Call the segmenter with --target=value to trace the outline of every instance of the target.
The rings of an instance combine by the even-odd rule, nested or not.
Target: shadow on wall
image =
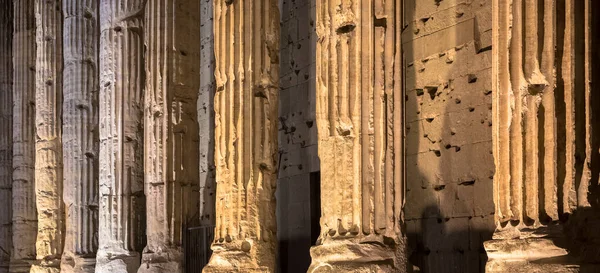
[[[491,87],[491,5],[484,0],[456,1],[432,1],[406,0],[402,38],[405,62],[405,112],[407,192],[404,212],[412,272],[442,273],[447,272],[484,272],[487,258],[483,245],[484,241],[491,239],[494,229],[494,209],[492,192],[494,167],[492,152]]]

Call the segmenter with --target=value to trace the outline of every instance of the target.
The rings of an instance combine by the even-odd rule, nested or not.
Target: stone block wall
[[[315,0],[281,0],[279,6],[281,11],[280,72],[279,144],[280,160],[277,197],[278,245],[279,272],[306,272],[310,263],[309,249],[317,239],[311,235],[319,233],[319,205],[315,206],[320,198],[318,181],[319,163],[317,152],[317,128],[315,118],[315,46],[316,42],[315,25]],[[310,226],[315,220],[317,225]]]
[[[406,201],[404,213],[411,261],[416,272],[484,272],[486,257],[482,242],[490,239],[494,229],[494,206],[492,197],[494,166],[492,151],[492,100],[491,1],[481,0],[438,0],[434,1],[406,0],[405,5],[405,28],[402,35],[405,60],[406,167],[407,183]]]

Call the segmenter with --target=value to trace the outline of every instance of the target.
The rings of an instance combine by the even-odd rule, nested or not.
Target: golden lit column
[[[99,245],[96,264],[96,273],[129,273],[138,271],[140,263],[140,253],[142,249],[145,235],[145,199],[143,191],[143,122],[144,52],[143,25],[146,0],[100,0],[99,79],[99,201]]]
[[[321,233],[316,246],[311,249],[312,263],[308,272],[406,272],[406,240],[401,230],[404,195],[402,57],[400,38],[402,9],[402,1],[364,0],[360,1],[318,0],[316,9],[317,41],[316,63],[317,117],[319,153],[321,172]]]
[[[577,240],[566,233],[568,224],[576,223],[590,206],[588,198],[592,176],[591,164],[592,156],[591,124],[593,107],[591,103],[590,74],[590,1],[563,0],[564,7],[559,8],[556,0],[493,0],[493,134],[495,167],[494,190],[496,230],[491,240],[484,243],[488,258],[485,272],[578,272],[576,264],[583,262],[569,259],[578,255],[575,251],[568,250],[561,242]],[[569,223],[562,221],[568,217]],[[533,261],[547,260],[543,263]]]
[[[13,0],[13,27],[14,27],[12,48],[13,52],[13,134],[12,143],[13,147],[12,174],[12,218],[13,226],[12,241],[13,245],[10,264],[10,272],[29,272],[30,268],[36,257],[37,214],[36,207],[34,170],[35,164],[35,101],[36,53],[34,0]]]
[[[216,67],[215,71],[216,85],[216,92],[214,100],[215,116],[215,155],[217,191],[216,196],[216,219],[215,240],[212,245],[213,253],[208,265],[203,272],[275,272],[276,258],[276,244],[275,193],[277,174],[278,150],[277,134],[278,126],[279,22],[278,0],[235,0],[233,1],[214,1],[214,34]]]
[[[199,39],[199,0],[148,0],[146,4],[144,36],[145,40],[145,67],[146,75],[144,121],[144,168],[147,217],[146,221],[147,243],[138,272],[183,272],[183,230],[189,224],[199,222],[198,212],[199,208],[199,157],[197,107],[199,84]]]

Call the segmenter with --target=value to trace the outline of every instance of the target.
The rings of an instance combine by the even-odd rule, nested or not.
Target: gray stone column
[[[99,120],[99,245],[96,272],[102,273],[109,272],[113,273],[136,272],[140,264],[140,251],[143,247],[145,215],[145,200],[143,192],[143,123],[144,49],[143,28],[145,0],[100,0],[100,43],[99,61],[100,65]]]
[[[35,162],[35,77],[36,65],[35,61],[36,55],[34,0],[13,0],[13,7],[13,54],[13,136],[12,140],[13,148],[12,206],[13,232],[12,236],[13,248],[11,255],[10,272],[29,272],[31,265],[35,261],[36,253],[37,216],[36,210],[34,170]]]
[[[199,159],[197,105],[199,82],[199,0],[148,0],[146,4],[145,20],[146,74],[144,126],[144,164],[146,207],[148,216],[146,221],[147,243],[142,258],[142,264],[138,272],[183,272],[183,230],[189,225],[197,225],[199,204],[199,172],[198,165]]]
[[[63,122],[62,126],[63,136],[62,140],[64,172],[64,189],[63,193],[66,211],[65,245],[61,265],[61,272],[74,273],[90,273],[95,271],[96,252],[98,247],[98,124],[98,91],[99,87],[98,74],[98,39],[99,35],[98,26],[98,0],[63,0],[63,37],[64,53],[63,90]]]
[[[203,272],[275,272],[276,256],[276,247],[275,192],[277,173],[278,151],[277,134],[278,126],[279,22],[278,0],[240,0],[238,1],[214,1],[214,30],[216,69],[215,67],[216,92],[214,100],[215,114],[215,137],[216,189],[216,219],[215,240],[212,245],[213,253],[208,265]]]
[[[13,99],[12,92],[13,84],[12,51],[13,13],[11,0],[0,0],[0,273],[7,273],[9,269],[10,255],[12,248],[11,228],[12,224],[12,137],[12,125]]]
[[[316,246],[311,249],[312,263],[308,272],[406,272],[406,242],[401,230],[404,195],[403,97],[402,72],[401,31],[402,1],[365,0],[361,1],[334,1],[316,0],[316,29],[318,37],[316,53],[316,71],[318,146],[321,170],[321,233]]]
[[[62,66],[62,4],[60,0],[35,0],[36,33],[36,46],[35,109],[36,140],[35,145],[35,179],[36,201],[38,216],[38,229],[36,245],[36,263],[31,267],[31,272],[60,272],[60,260],[64,245],[64,205],[62,197],[62,186],[63,182],[62,171]]]

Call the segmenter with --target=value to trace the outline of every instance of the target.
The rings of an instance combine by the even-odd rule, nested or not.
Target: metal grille
[[[185,233],[184,248],[184,255],[185,273],[201,273],[204,266],[208,264],[212,252],[210,248],[211,244],[214,239],[214,230],[215,226],[203,226],[199,227],[188,228]]]

